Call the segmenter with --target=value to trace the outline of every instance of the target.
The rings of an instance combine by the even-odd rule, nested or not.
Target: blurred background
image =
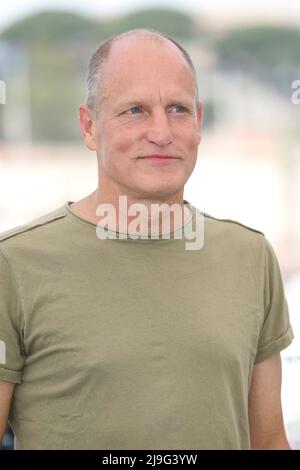
[[[110,36],[135,27],[150,27],[169,34],[180,42],[191,55],[197,70],[200,96],[204,106],[204,126],[197,164],[185,190],[185,198],[202,210],[216,217],[234,219],[262,231],[273,245],[281,267],[295,338],[292,345],[282,352],[283,370],[282,402],[287,434],[292,448],[300,449],[300,169],[300,2],[296,0],[251,0],[227,0],[222,6],[218,0],[153,1],[121,0],[99,1],[11,0],[1,5],[0,22],[0,232],[29,221],[69,201],[78,201],[97,187],[96,156],[85,148],[82,142],[77,116],[78,104],[85,100],[85,77],[88,60],[97,45]],[[11,448],[13,435],[10,430],[1,448]]]

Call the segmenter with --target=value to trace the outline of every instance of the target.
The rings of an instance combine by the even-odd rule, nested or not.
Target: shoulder
[[[218,263],[226,263],[228,269],[238,272],[242,269],[245,269],[252,273],[251,278],[260,280],[257,285],[258,290],[264,275],[266,253],[269,243],[264,233],[256,227],[253,227],[234,219],[219,218],[205,212],[203,212],[204,220],[204,244],[211,259]]]
[[[204,215],[204,220],[215,228],[223,232],[229,232],[227,231],[236,232],[241,235],[255,235],[257,234],[261,236],[265,237],[265,235],[262,231],[233,219],[223,218],[218,218],[206,212],[202,212],[203,217]]]
[[[30,221],[30,222],[12,228],[6,231],[0,233],[0,247],[2,248],[6,245],[12,243],[18,242],[28,235],[33,236],[39,234],[41,229],[44,227],[49,227],[54,225],[52,224],[66,217],[67,213],[67,210],[64,203],[64,205],[56,209]]]
[[[260,264],[261,260],[264,256],[264,247],[266,240],[265,235],[259,228],[250,226],[234,219],[216,217],[202,210],[204,230],[204,244],[215,253],[212,256],[224,258],[226,252],[232,259],[235,259],[237,263],[246,258]]]
[[[216,217],[185,200],[189,206],[193,213],[193,217],[197,226],[197,217],[198,219],[198,224],[203,232],[204,242],[206,246],[211,247],[215,250],[219,250],[222,252],[227,249],[237,252],[242,250],[247,246],[247,251],[260,252],[266,241],[265,234],[257,228],[246,224],[234,219]]]

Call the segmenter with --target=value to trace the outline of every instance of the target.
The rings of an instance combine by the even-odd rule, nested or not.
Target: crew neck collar
[[[88,220],[82,217],[78,214],[72,211],[70,205],[75,201],[67,201],[63,206],[69,217],[74,221],[78,222],[96,230],[102,232],[107,235],[107,238],[110,238],[120,240],[137,241],[141,240],[152,241],[166,241],[172,239],[178,239],[177,237],[180,232],[184,233],[184,232],[189,224],[192,224],[195,207],[188,201],[185,198],[183,201],[190,211],[190,215],[185,223],[181,226],[169,232],[150,238],[146,235],[140,234],[135,235],[131,234],[131,236],[127,233],[112,230],[106,227]]]

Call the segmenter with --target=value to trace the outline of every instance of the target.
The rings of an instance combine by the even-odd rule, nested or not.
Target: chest
[[[261,323],[261,300],[250,269],[246,264],[231,264],[227,262],[209,263],[170,256],[161,263],[158,258],[120,258],[116,260],[104,257],[99,264],[74,265],[63,269],[60,275],[47,276],[37,284],[35,296],[30,299],[30,312],[26,319],[25,338],[29,363],[47,361],[52,354],[58,369],[67,361],[72,368],[83,367],[88,370],[116,371],[161,368],[179,368],[184,371],[194,365],[200,369],[213,369],[222,373],[225,369],[245,368],[247,374],[255,355]]]

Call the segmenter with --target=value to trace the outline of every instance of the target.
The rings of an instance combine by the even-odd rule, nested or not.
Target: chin
[[[146,192],[150,192],[166,194],[173,194],[181,190],[186,183],[186,179],[181,177],[173,178],[174,179],[169,178],[169,180],[165,177],[166,178],[156,179],[156,181],[147,179],[147,181],[139,180],[139,190]]]
[[[173,195],[178,193],[183,188],[178,186],[174,187],[165,187],[161,186],[148,188],[141,188],[141,189],[136,191],[136,192],[139,196],[140,197],[150,199],[159,199],[163,200],[166,198],[168,198]]]

